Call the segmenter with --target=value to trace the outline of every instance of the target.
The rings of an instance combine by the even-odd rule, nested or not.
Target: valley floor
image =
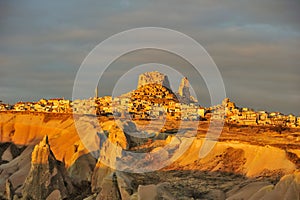
[[[144,195],[154,195],[163,199],[212,199],[216,200],[231,199],[270,199],[279,194],[286,195],[278,197],[294,200],[300,197],[300,129],[283,128],[262,126],[240,126],[232,124],[226,124],[222,126],[215,124],[222,131],[213,148],[205,158],[199,158],[199,152],[205,142],[210,124],[206,121],[176,121],[168,120],[164,123],[158,120],[146,121],[135,121],[131,124],[125,121],[119,127],[110,119],[101,117],[97,119],[104,132],[95,131],[95,126],[90,120],[91,116],[82,116],[21,113],[0,113],[0,193],[3,199],[9,199],[11,194],[17,198],[30,193],[26,189],[40,187],[29,181],[46,178],[40,174],[47,173],[49,180],[44,180],[45,184],[49,184],[57,194],[47,190],[50,195],[58,195],[67,199],[103,199],[104,192],[113,191],[119,194],[111,199],[140,199]],[[149,160],[139,162],[134,160],[130,156],[120,157],[121,165],[128,162],[133,166],[144,168],[152,164],[156,166],[165,159],[170,159],[178,153],[177,159],[169,165],[164,167],[159,170],[146,173],[134,173],[120,172],[108,168],[91,156],[78,135],[73,118],[82,119],[78,128],[84,130],[88,134],[93,134],[90,138],[106,134],[110,141],[129,151],[150,153]],[[103,145],[104,157],[108,162],[113,162],[120,155],[110,150],[110,146]],[[128,138],[123,130],[135,133],[139,131],[150,135],[148,140]],[[191,145],[180,154],[179,149],[188,143]],[[62,184],[59,189],[55,184],[51,186],[54,177],[56,177],[54,182]],[[50,174],[58,170],[60,178]],[[92,145],[97,144],[98,140],[92,140]],[[72,188],[72,192],[67,192],[65,188]],[[157,158],[155,152],[159,152]]]

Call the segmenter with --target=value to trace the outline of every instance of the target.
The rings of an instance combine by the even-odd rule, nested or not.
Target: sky
[[[185,1],[175,0],[162,0],[158,1],[140,0],[118,0],[106,1],[100,0],[46,1],[42,0],[10,1],[0,0],[0,98],[3,102],[14,103],[18,101],[36,101],[42,98],[64,97],[68,99],[72,99],[72,90],[77,71],[88,54],[101,42],[113,35],[130,29],[142,27],[162,27],[182,32],[195,40],[203,46],[216,64],[222,76],[226,91],[226,95],[240,107],[249,107],[258,110],[277,111],[287,114],[292,113],[300,116],[300,66],[299,62],[300,54],[300,0],[189,0]],[[141,51],[122,56],[114,62],[99,83],[99,94],[104,95],[110,95],[119,78],[129,70],[128,66],[133,68],[147,62],[164,64],[179,70],[191,80],[191,84],[198,94],[198,102],[206,107],[211,104],[205,83],[201,78],[194,77],[188,62],[175,58],[166,52],[152,51]],[[130,90],[135,88],[137,77],[136,73],[130,82],[123,84],[123,88]],[[171,81],[176,88],[179,83],[178,77],[170,75]]]

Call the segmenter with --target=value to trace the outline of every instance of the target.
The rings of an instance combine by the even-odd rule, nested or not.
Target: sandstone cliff
[[[88,153],[81,141],[80,137],[78,135],[74,120],[72,115],[68,114],[42,113],[32,113],[14,112],[10,113],[0,113],[0,143],[11,142],[18,145],[35,145],[47,134],[51,145],[51,149],[57,160],[64,161],[67,167],[73,164],[77,158],[84,154]],[[80,120],[79,128],[96,135],[95,127],[90,123],[90,120]]]
[[[299,167],[288,158],[286,151],[279,148],[268,146],[261,146],[242,143],[237,141],[225,142],[218,142],[207,156],[199,160],[199,153],[204,141],[203,139],[196,139],[183,155],[167,168],[170,169],[195,170],[213,171],[232,172],[250,177],[257,177],[266,173],[275,174],[279,172],[283,174],[287,174],[291,173]],[[182,142],[186,138],[181,138]]]

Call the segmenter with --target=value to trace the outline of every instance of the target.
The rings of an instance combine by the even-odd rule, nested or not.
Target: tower
[[[98,85],[95,89],[95,99],[98,99]]]

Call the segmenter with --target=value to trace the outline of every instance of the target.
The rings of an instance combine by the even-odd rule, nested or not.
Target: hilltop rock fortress
[[[154,84],[161,85],[169,89],[169,90],[171,89],[168,77],[165,75],[159,72],[155,71],[151,72],[148,72],[144,73],[139,76],[137,89],[141,88],[143,86],[150,84]]]
[[[152,71],[154,72],[147,72],[139,76],[137,90],[133,91],[133,98],[140,96],[144,99],[142,96],[147,97],[156,97],[156,100],[153,100],[157,103],[158,99],[163,99],[165,103],[166,102],[172,100],[170,101],[179,102],[185,104],[193,103],[197,102],[194,97],[191,96],[190,91],[190,86],[187,77],[182,78],[177,93],[174,93],[171,88],[169,80],[167,75],[161,73],[156,71]],[[149,100],[149,98],[146,99]],[[162,103],[164,102],[159,102]]]
[[[177,97],[175,93],[172,91],[169,80],[167,76],[159,72],[155,71],[151,72],[147,72],[139,76],[137,88],[138,89],[134,90],[124,96],[128,96],[131,100],[132,102],[136,100],[143,100],[148,102],[149,103],[157,103],[162,105],[166,105],[171,101],[175,102],[179,102]]]

